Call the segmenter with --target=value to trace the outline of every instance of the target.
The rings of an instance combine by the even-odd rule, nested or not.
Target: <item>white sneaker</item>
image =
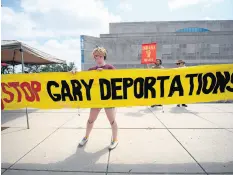
[[[112,149],[116,148],[117,144],[118,146],[118,141],[112,141],[109,147],[109,150],[114,150]]]
[[[87,142],[88,140],[85,136],[79,144],[79,146],[84,146]]]

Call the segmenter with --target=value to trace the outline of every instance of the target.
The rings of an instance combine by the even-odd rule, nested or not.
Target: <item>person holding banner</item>
[[[185,66],[185,61],[181,60],[178,60],[176,63],[176,64],[179,68],[183,68],[187,66]],[[187,105],[185,104],[181,104],[182,107],[187,107]],[[180,104],[178,104],[177,107],[180,107]]]
[[[156,61],[154,65],[153,67],[152,65],[152,69],[163,69],[164,67],[162,65],[162,60],[160,59],[156,59]],[[159,106],[163,106],[161,105],[153,105],[150,107],[154,108],[152,107]]]
[[[107,53],[105,48],[101,47],[98,47],[94,49],[92,53],[93,55],[93,57],[97,65],[88,69],[90,71],[94,70],[101,71],[105,69],[115,69],[115,67],[109,64],[105,64],[107,63],[105,61],[107,57]],[[113,107],[108,107],[110,108],[105,108],[105,112],[106,114],[112,129],[112,141],[109,147],[110,150],[115,149],[118,144],[117,136],[118,132],[118,128],[116,120],[115,121],[116,115],[116,109]],[[91,108],[90,111],[89,118],[87,122],[86,130],[86,134],[79,144],[79,146],[84,146],[87,142],[89,138],[89,136],[92,130],[94,123],[98,116],[101,110],[101,108]],[[72,70],[72,72],[73,74],[77,72],[76,70]]]
[[[151,67],[154,69],[160,69],[164,68],[162,65],[162,60],[160,59],[156,59],[156,64],[155,62],[154,66]]]

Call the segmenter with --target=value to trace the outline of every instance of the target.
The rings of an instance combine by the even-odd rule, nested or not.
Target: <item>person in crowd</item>
[[[162,60],[160,59],[156,59],[156,62],[155,63],[152,67],[152,69],[163,69],[164,67],[162,65]],[[153,105],[151,106],[152,108],[158,106],[163,106],[160,104],[156,105]]]
[[[106,49],[102,47],[97,47],[92,52],[94,60],[96,64],[96,66],[89,68],[89,71],[98,70],[96,71],[101,71],[105,69],[111,70],[116,68],[115,67],[111,65],[106,63],[107,55]],[[118,134],[118,126],[116,120],[116,110],[114,107],[110,107],[104,109],[110,124],[112,129],[112,139],[111,143],[109,147],[110,150],[115,149],[118,144],[118,138],[117,140]],[[87,142],[89,138],[89,136],[92,130],[94,123],[96,120],[101,110],[101,108],[92,108],[91,107],[89,116],[86,127],[86,132],[85,136],[81,141],[79,144],[79,146],[84,146]],[[73,74],[77,72],[77,70],[75,69],[71,71]]]
[[[179,68],[183,68],[187,66],[185,66],[185,61],[181,60],[179,60],[175,63]],[[180,104],[182,105],[178,104],[177,107],[183,106],[181,107],[187,107],[187,105],[185,104]]]

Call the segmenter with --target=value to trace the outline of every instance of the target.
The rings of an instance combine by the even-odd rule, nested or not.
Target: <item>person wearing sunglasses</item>
[[[94,49],[92,53],[96,66],[92,67],[87,70],[91,71],[95,71],[93,70],[100,71],[106,69],[110,70],[115,69],[115,67],[111,65],[106,63],[107,53],[106,49],[102,47],[98,47]],[[118,144],[117,136],[118,132],[118,128],[116,120],[115,121],[116,115],[116,109],[113,107],[108,107],[110,108],[105,108],[105,112],[106,114],[112,129],[112,139],[111,143],[109,147],[110,150],[115,149]],[[90,111],[89,118],[87,122],[86,128],[86,132],[85,136],[81,141],[79,144],[79,146],[84,146],[87,142],[89,138],[89,136],[92,130],[94,123],[96,120],[101,110],[101,108],[91,108]],[[75,69],[71,71],[73,74],[77,72]]]
[[[187,66],[185,66],[185,61],[181,60],[179,60],[175,63],[179,68],[183,68]],[[187,107],[187,105],[185,104],[180,104],[182,105],[178,104],[177,107],[183,106],[181,107]]]
[[[150,67],[153,69],[163,69],[164,67],[162,65],[162,60],[160,59],[156,59],[156,61],[154,65],[155,66]],[[153,105],[151,106],[152,108],[158,106],[163,106],[160,104],[156,105]]]

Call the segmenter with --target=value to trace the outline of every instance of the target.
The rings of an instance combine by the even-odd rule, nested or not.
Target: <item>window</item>
[[[195,46],[197,45],[193,44],[187,44],[187,49],[185,50],[189,53],[195,53],[196,51],[196,47]]]
[[[162,48],[162,53],[165,54],[171,54],[171,45],[163,45]]]
[[[140,60],[141,60],[142,55],[143,54],[139,53],[137,59]]]
[[[127,65],[123,64],[114,64],[113,66],[117,68],[118,69],[126,69],[127,67]]]
[[[203,28],[193,27],[189,27],[191,28],[185,28],[177,30],[176,32],[209,32],[210,30]]]
[[[195,56],[195,53],[189,53],[186,55],[191,56]]]
[[[136,64],[136,68],[143,68],[145,66],[141,64]]]
[[[213,54],[219,54],[219,44],[211,44],[210,47],[211,45],[210,49],[210,53]]]
[[[187,44],[180,44],[180,48],[186,48],[187,46]]]
[[[178,49],[179,48],[179,44],[173,44],[172,47]]]

